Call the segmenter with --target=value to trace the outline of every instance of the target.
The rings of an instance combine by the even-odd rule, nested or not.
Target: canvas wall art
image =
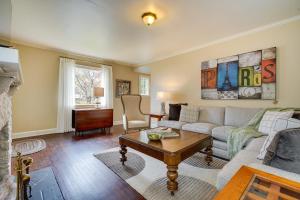
[[[201,63],[201,95],[202,99],[252,99],[275,100],[276,96],[276,47],[271,48],[240,54],[239,55],[205,61]]]
[[[131,94],[131,81],[125,80],[121,80],[117,79],[116,82],[116,87],[115,94],[116,98],[120,98],[121,96],[122,95],[127,94]]]

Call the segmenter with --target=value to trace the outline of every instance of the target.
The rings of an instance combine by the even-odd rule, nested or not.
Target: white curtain
[[[75,67],[76,65],[74,60],[65,58],[60,58],[59,75],[59,83],[58,104],[58,112],[57,121],[58,131],[61,132],[66,132],[73,131],[72,126],[72,110],[75,106],[75,85],[74,80],[75,74]]]
[[[101,80],[102,85],[101,85],[104,89],[104,96],[105,97],[101,98],[101,104],[105,106],[103,107],[109,108],[113,108],[113,84],[112,79],[113,81],[112,74],[112,67],[110,66],[102,65],[102,82]]]

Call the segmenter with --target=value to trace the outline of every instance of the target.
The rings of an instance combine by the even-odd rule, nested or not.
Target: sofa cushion
[[[213,147],[227,151],[228,145],[227,147],[227,142],[222,141],[218,140],[213,140]]]
[[[179,121],[191,123],[197,122],[199,118],[199,107],[197,106],[181,106],[181,109]]]
[[[233,128],[236,128],[232,126],[221,126],[219,127],[213,128],[212,130],[212,134],[213,138],[221,141],[227,142],[227,138],[230,132]]]
[[[233,107],[226,107],[225,110],[225,116],[224,125],[229,126],[241,127],[245,125],[254,117],[257,112],[261,110],[260,108],[251,108]]]
[[[241,151],[237,153],[231,161],[226,164],[218,174],[217,177],[217,181],[216,186],[218,190],[222,189],[233,176],[240,168],[243,165],[248,165],[252,163],[260,163],[263,161],[256,159],[257,153],[257,152],[245,150],[241,150]]]
[[[248,144],[246,145],[245,150],[247,150],[257,152],[257,154],[258,154],[263,144],[267,137],[265,136],[261,136],[263,137],[254,138],[249,140]]]
[[[186,124],[182,126],[182,130],[190,131],[195,132],[202,133],[211,134],[211,130],[215,127],[216,127],[216,125],[209,123],[189,123],[187,124]]]
[[[162,127],[166,127],[170,128],[179,129],[179,130],[183,127],[181,126],[187,123],[185,122],[175,121],[169,120],[161,120],[163,121],[158,121],[158,126]]]
[[[225,108],[223,107],[200,107],[200,111],[199,122],[203,122],[212,123],[218,125],[224,125],[224,118]]]
[[[149,126],[149,122],[148,121],[138,120],[131,120],[129,121],[128,122],[128,128],[134,128],[147,127]]]

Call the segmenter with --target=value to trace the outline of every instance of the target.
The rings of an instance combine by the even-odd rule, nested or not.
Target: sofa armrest
[[[267,173],[273,174],[279,176],[293,181],[298,182],[300,183],[300,174],[298,174],[290,172],[280,169],[273,167],[258,163],[252,163],[248,166],[262,171],[263,171]]]

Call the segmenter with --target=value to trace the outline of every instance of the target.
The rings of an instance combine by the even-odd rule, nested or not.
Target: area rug
[[[30,140],[19,141],[14,144],[12,148],[12,157],[16,157],[17,156],[17,152],[20,152],[22,156],[38,152],[46,148],[46,144],[45,140],[41,139],[28,139]]]
[[[44,200],[48,199],[55,200],[62,200],[64,199],[51,167],[47,167],[39,170],[33,171],[30,174],[31,177],[30,184],[32,188],[32,193],[31,191],[32,196],[28,199],[33,200]]]
[[[128,148],[127,159],[124,167],[120,162],[119,158],[120,158],[119,148],[114,148],[94,155],[95,157],[101,161],[124,180],[139,193],[149,200],[175,200],[179,199],[196,200],[212,200],[217,192],[215,185],[218,172],[227,162],[221,159],[214,158],[210,166],[207,166],[204,159],[205,155],[201,153],[197,153],[184,161],[180,164],[178,170],[179,176],[177,180],[179,185],[179,189],[172,197],[166,186],[167,179],[166,177],[167,169],[165,163],[132,149]]]

